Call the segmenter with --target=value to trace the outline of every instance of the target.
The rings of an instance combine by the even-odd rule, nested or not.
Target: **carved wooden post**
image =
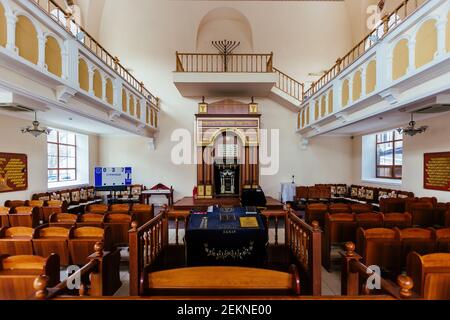
[[[97,242],[94,246],[94,254],[93,254],[87,258],[91,261],[95,260],[98,263],[95,271],[90,274],[91,290],[91,296],[104,296],[104,285],[103,280],[105,276],[103,272],[104,246],[103,242]]]
[[[341,294],[344,296],[355,296],[359,295],[359,274],[356,272],[352,272],[351,263],[353,261],[359,262],[362,258],[354,252],[355,248],[355,244],[351,242],[347,242],[345,245],[346,252],[344,253],[341,252],[341,256],[343,257],[343,261],[341,277]]]
[[[384,34],[387,34],[389,31],[389,17],[387,14],[383,16],[382,20],[384,28]]]
[[[167,205],[164,205],[164,208],[162,213],[161,214],[163,215],[162,224],[163,237],[162,238],[163,247],[165,247],[169,245],[169,226],[168,215],[169,209]]]
[[[141,251],[139,246],[138,223],[136,220],[131,223],[131,228],[132,228],[129,232],[129,270],[130,284],[129,282],[130,288],[130,296],[139,296],[139,277],[141,265],[140,262],[142,258],[141,255]]]
[[[87,284],[86,286],[83,282],[80,286],[79,291],[79,296],[82,297],[88,296],[88,289]]]
[[[397,279],[397,284],[399,285],[400,289],[400,297],[403,299],[408,299],[412,297],[413,296],[413,292],[412,290],[414,286],[413,279],[406,275],[399,275]]]
[[[114,64],[114,70],[116,71],[118,70],[118,66],[120,62],[119,58],[117,56],[115,57],[114,58],[114,62],[113,60]]]
[[[178,51],[176,51],[176,71],[179,72],[184,72],[184,70],[181,59],[180,58]]]
[[[40,275],[34,280],[33,287],[35,291],[35,299],[43,300],[46,299],[48,293],[47,286],[49,281],[49,277],[44,275]]]
[[[322,243],[321,245],[322,239],[322,231],[318,221],[313,221],[311,225],[313,230],[311,236],[311,247],[305,249],[309,250],[309,262],[312,274],[312,292],[313,296],[320,296],[321,294],[322,276],[321,278],[322,272],[322,264],[321,257]]]
[[[342,59],[340,58],[338,58],[336,62],[337,69],[337,73],[341,72],[341,67]]]
[[[267,72],[273,72],[273,52],[271,52],[270,56],[267,62]]]

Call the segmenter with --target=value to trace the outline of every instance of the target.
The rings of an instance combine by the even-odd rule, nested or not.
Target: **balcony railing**
[[[349,66],[362,55],[369,50],[392,30],[413,13],[421,6],[429,0],[404,0],[397,8],[390,13],[385,15],[382,19],[382,23],[373,30],[365,37],[343,57],[338,59],[333,67],[328,70],[322,77],[312,84],[310,88],[306,91],[304,96],[306,100],[336,77],[340,73]]]
[[[122,65],[117,57],[112,55],[95,40],[85,29],[76,22],[71,13],[67,12],[53,0],[29,0],[34,3],[44,12],[54,20],[71,35],[72,35],[96,56],[112,69],[126,82],[132,87],[145,96],[149,102],[158,107],[159,99],[147,90],[143,83],[139,81]]]
[[[278,78],[277,79],[276,87],[282,91],[286,93],[292,97],[300,101],[302,101],[302,99],[304,95],[304,84],[297,81],[274,67],[273,66],[273,71],[277,74]]]
[[[269,73],[273,72],[273,54],[230,54],[225,56],[221,54],[185,53],[180,53],[176,52],[176,72],[217,73],[231,72],[236,73]]]

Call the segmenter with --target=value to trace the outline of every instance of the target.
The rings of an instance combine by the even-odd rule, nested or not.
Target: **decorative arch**
[[[328,94],[328,114],[329,114],[333,113],[334,109],[334,103],[333,90],[331,89]]]
[[[135,114],[135,106],[134,95],[132,94],[130,94],[129,99],[129,114],[132,116],[136,115]]]
[[[416,34],[415,57],[415,64],[416,68],[420,68],[433,60],[437,51],[437,38],[436,19],[429,19],[422,24]]]
[[[106,93],[106,99],[109,104],[113,105],[114,103],[114,96],[113,83],[111,79],[109,77],[106,81],[106,90],[105,95]]]
[[[320,116],[323,117],[325,116],[327,111],[326,104],[326,94],[325,92],[322,96],[321,101],[321,106],[320,110],[321,108]]]
[[[350,80],[346,79],[343,81],[342,88],[342,108],[345,108],[349,103],[349,81]]]
[[[16,38],[16,45],[18,52],[19,56],[25,59],[34,64],[37,64],[39,59],[39,46],[38,33],[36,28],[32,21],[29,18],[22,14],[20,14],[17,18],[16,28],[15,32]]]
[[[61,77],[62,75],[62,59],[61,48],[59,42],[52,36],[47,36],[45,46],[45,61],[48,71],[56,76]]]
[[[197,52],[215,52],[215,49],[211,45],[211,41],[225,39],[239,41],[241,44],[237,51],[248,53],[249,52],[253,52],[253,32],[249,21],[247,17],[239,11],[233,8],[227,7],[220,7],[211,10],[201,20],[197,29],[196,44],[196,48]]]
[[[362,82],[361,71],[359,70],[354,74],[353,78],[352,91],[352,100],[355,101],[359,100],[361,97],[362,86]]]
[[[392,80],[396,80],[407,74],[409,64],[409,49],[408,45],[409,41],[405,38],[404,38],[397,42],[393,50]]]
[[[126,113],[128,108],[127,109],[128,103],[128,99],[126,90],[123,87],[122,90],[122,111]]]
[[[366,93],[367,95],[375,91],[376,86],[377,82],[376,67],[376,60],[371,60],[368,64],[366,68]]]
[[[7,27],[6,14],[5,16],[6,11],[1,1],[0,2],[0,46],[5,47],[6,47],[7,41]]]
[[[97,98],[102,99],[103,97],[103,81],[102,76],[99,70],[97,68],[94,72],[93,77],[93,88],[94,94]]]
[[[89,76],[89,70],[87,62],[84,59],[80,58],[79,59],[78,73],[79,79],[79,84],[81,89],[88,92],[90,91]]]

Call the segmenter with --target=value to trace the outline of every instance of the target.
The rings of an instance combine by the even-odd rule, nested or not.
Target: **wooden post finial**
[[[101,257],[103,256],[103,252],[104,246],[103,242],[97,242],[96,244],[95,242],[94,249],[95,253],[97,257]]]
[[[320,226],[318,221],[312,221],[311,226],[312,224],[313,230],[314,231],[318,231],[320,230]]]
[[[49,277],[45,275],[40,275],[34,280],[33,287],[35,291],[35,298],[40,299],[45,299],[47,295],[47,286],[49,281]]]
[[[403,274],[397,277],[397,283],[400,287],[400,296],[405,299],[409,298],[411,297],[413,293],[412,290],[414,286],[414,284],[412,278],[411,278],[405,274]]]
[[[346,244],[345,242],[345,247],[346,255],[349,256],[354,256],[355,254],[355,244],[352,242],[347,242]]]
[[[79,295],[80,297],[87,296],[88,294],[88,288],[86,284],[85,283],[81,283],[79,290]]]
[[[132,221],[131,223],[131,227],[133,232],[136,232],[138,228],[138,222],[136,221]]]

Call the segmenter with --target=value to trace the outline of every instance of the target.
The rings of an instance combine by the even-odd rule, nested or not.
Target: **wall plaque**
[[[27,158],[27,155],[23,154],[0,153],[0,193],[11,192],[18,191],[27,190],[28,186]]]
[[[446,152],[442,153],[429,153],[424,155],[424,188],[427,189],[445,191],[450,191],[450,152]]]

